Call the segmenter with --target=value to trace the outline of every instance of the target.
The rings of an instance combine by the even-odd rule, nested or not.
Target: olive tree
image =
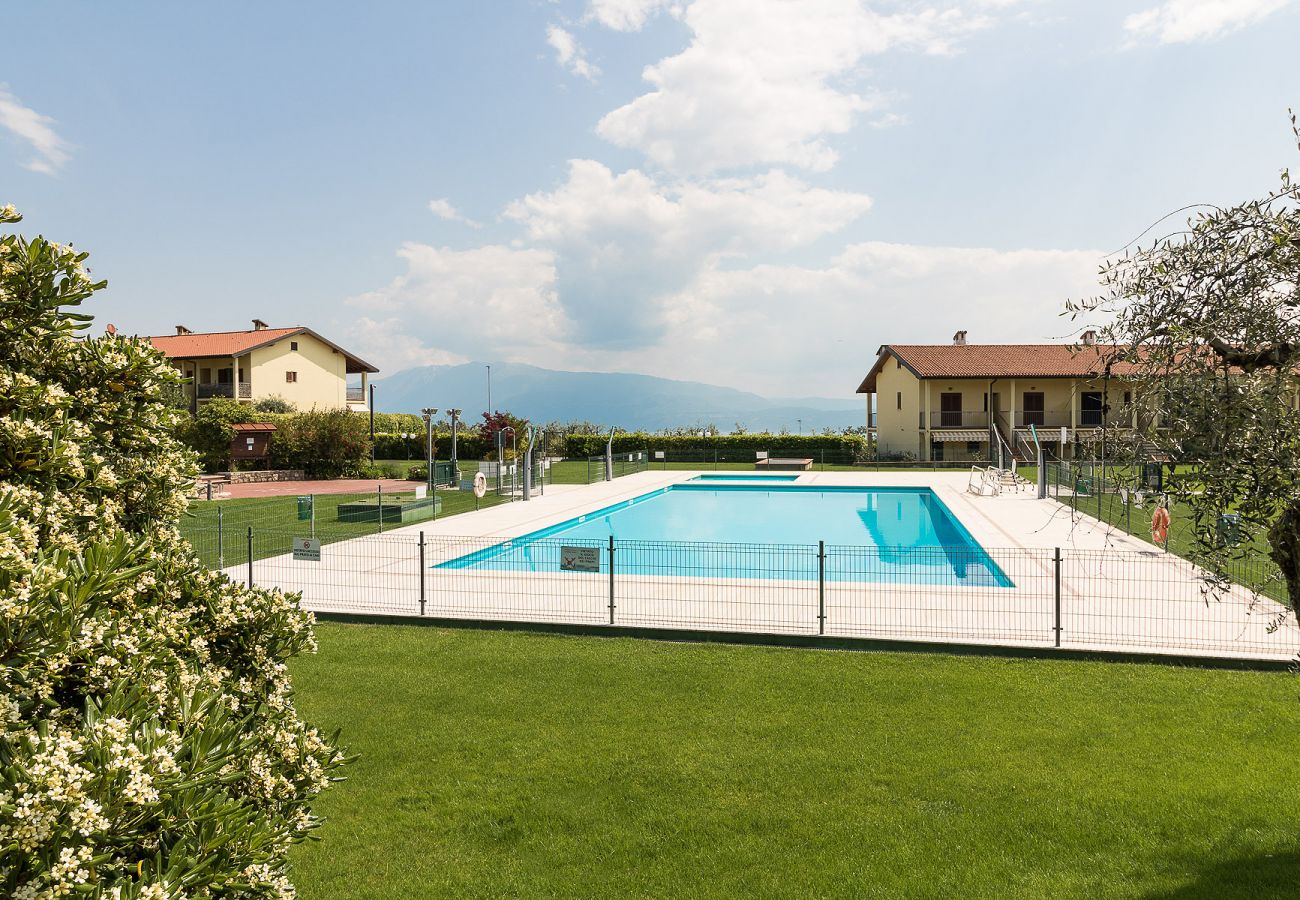
[[[1283,169],[1277,189],[1233,207],[1198,207],[1184,228],[1110,261],[1102,270],[1103,295],[1068,306],[1072,316],[1098,320],[1107,371],[1116,370],[1138,385],[1141,440],[1182,464],[1167,483],[1172,498],[1190,512],[1197,558],[1222,577],[1234,557],[1244,554],[1253,539],[1266,538],[1272,558],[1280,568],[1293,609],[1300,609],[1300,417],[1297,407],[1300,360],[1300,194],[1288,171]],[[1225,541],[1219,527],[1221,515],[1239,515],[1242,542]],[[1293,115],[1292,128],[1300,145]]]
[[[19,216],[9,206],[0,210],[0,897],[292,897],[286,852],[316,825],[309,802],[334,776],[342,760],[332,741],[302,720],[295,708],[285,660],[312,647],[311,616],[280,592],[243,587],[204,567],[176,529],[196,472],[196,458],[172,436],[180,412],[163,400],[179,376],[145,341],[84,334],[91,321],[78,307],[101,287],[85,270],[86,254],[53,242],[10,233]]]

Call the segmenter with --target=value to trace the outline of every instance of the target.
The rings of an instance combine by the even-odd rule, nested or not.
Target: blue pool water
[[[498,570],[558,571],[561,546],[608,547],[610,536],[616,540],[615,566],[618,573],[734,578],[816,579],[818,567],[817,544],[826,543],[826,579],[837,580],[1012,586],[1008,578],[929,488],[837,487],[792,484],[706,483],[690,481],[662,489],[440,564],[447,568],[480,568]],[[607,571],[608,556],[601,552],[601,572]]]

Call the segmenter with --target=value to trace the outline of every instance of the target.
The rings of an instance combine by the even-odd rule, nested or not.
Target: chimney
[[[175,325],[176,335],[184,335],[192,333],[191,329],[183,325]]]
[[[953,345],[958,346],[964,346],[967,342],[967,331],[961,330],[955,333],[953,337]]]
[[[255,330],[264,330],[268,328],[267,323],[259,319],[255,318],[251,321]]]
[[[1083,332],[1081,336],[1081,343],[1085,346],[1094,346],[1096,343],[1097,334],[1095,330],[1090,329]]]

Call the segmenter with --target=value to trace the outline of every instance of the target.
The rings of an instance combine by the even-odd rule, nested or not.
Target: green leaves
[[[298,717],[283,662],[310,644],[310,618],[279,592],[247,589],[204,569],[176,529],[195,470],[195,456],[174,438],[178,414],[163,400],[180,376],[145,342],[108,336],[82,339],[92,317],[73,310],[104,286],[84,269],[88,254],[39,238],[0,233],[0,859],[0,897],[38,892],[139,897],[196,893],[274,896],[288,892],[285,853],[315,825],[306,805],[334,776],[343,755]],[[12,208],[4,208],[0,223],[19,221]]]

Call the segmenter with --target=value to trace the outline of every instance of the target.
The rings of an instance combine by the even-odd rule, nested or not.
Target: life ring
[[[473,481],[473,492],[476,498],[481,498],[486,494],[487,488],[487,480],[485,476],[481,471],[475,474]]]
[[[1170,523],[1170,516],[1167,508],[1160,506],[1155,511],[1153,515],[1151,528],[1153,540],[1158,544],[1163,544],[1167,542]]]

